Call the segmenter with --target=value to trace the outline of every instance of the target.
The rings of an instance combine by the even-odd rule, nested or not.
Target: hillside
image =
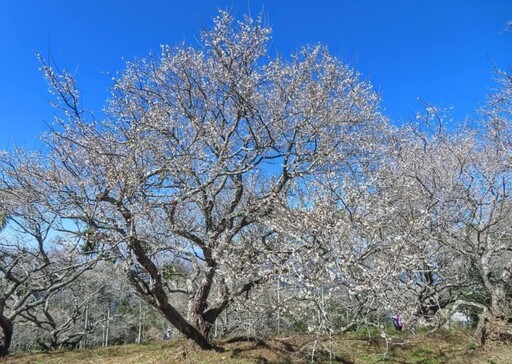
[[[51,363],[67,364],[104,363],[121,364],[196,363],[205,364],[228,363],[310,363],[314,344],[313,339],[305,336],[285,338],[246,341],[238,340],[221,342],[226,352],[204,352],[182,339],[154,342],[142,345],[129,345],[89,350],[67,351],[14,356],[6,359],[6,364]],[[452,363],[503,364],[512,363],[512,346],[491,341],[485,349],[475,350],[470,344],[470,332],[444,332],[433,335],[403,333],[393,334],[387,355],[383,355],[386,351],[386,342],[378,336],[369,336],[367,332],[361,331],[317,342],[315,349],[315,362],[330,363],[410,363],[423,364]],[[333,354],[329,356],[329,348]]]

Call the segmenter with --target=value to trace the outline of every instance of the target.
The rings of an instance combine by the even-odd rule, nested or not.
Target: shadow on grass
[[[265,339],[257,337],[247,336],[239,336],[223,341],[227,349],[232,344],[238,344],[231,351],[231,358],[236,359],[249,359],[254,361],[259,364],[270,364],[307,363],[311,362],[311,355],[302,349],[306,346],[297,343],[294,343],[287,340],[271,339]],[[314,362],[330,362],[344,364],[353,364],[353,361],[337,355],[330,355],[328,350],[320,348],[316,348],[314,358]]]

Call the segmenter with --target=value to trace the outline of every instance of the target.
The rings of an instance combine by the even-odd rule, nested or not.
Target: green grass
[[[315,349],[315,363],[341,363],[350,364],[383,363],[440,364],[446,363],[463,364],[508,364],[512,363],[512,346],[490,341],[484,349],[468,350],[468,344],[472,333],[463,331],[443,331],[431,336],[424,333],[414,335],[407,332],[395,333],[391,332],[388,344],[377,333],[362,330],[316,341],[316,337],[294,336],[283,338],[229,342],[218,342],[225,348],[224,352],[201,351],[193,344],[183,339],[176,339],[169,341],[161,341],[140,345],[131,345],[85,350],[30,354],[8,357],[4,362],[14,364],[35,364],[39,363],[60,364],[83,364],[87,363],[136,364],[182,363],[186,364],[249,363],[267,364],[310,363],[313,346]]]
[[[421,348],[412,353],[412,357],[413,356],[415,360],[414,361],[415,364],[438,364],[440,363],[435,354],[432,350]]]

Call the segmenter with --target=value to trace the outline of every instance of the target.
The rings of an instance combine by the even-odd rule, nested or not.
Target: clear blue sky
[[[86,107],[100,109],[107,95],[110,79],[105,73],[121,70],[125,59],[144,56],[151,50],[158,53],[160,44],[175,44],[182,41],[195,44],[200,28],[211,26],[211,18],[217,14],[217,9],[232,9],[237,16],[250,12],[254,16],[263,11],[273,29],[272,53],[290,54],[302,45],[321,42],[328,45],[332,53],[361,72],[382,93],[384,113],[397,122],[410,119],[420,107],[417,97],[442,107],[453,106],[453,118],[461,120],[482,103],[492,87],[492,63],[504,69],[512,65],[512,31],[503,32],[508,21],[512,20],[512,1],[494,0],[317,0],[313,1],[291,0],[182,0],[178,1],[82,0],[0,0],[0,149],[21,145],[34,148],[36,137],[46,129],[44,121],[52,121],[52,110],[45,98],[47,87],[39,72],[35,52],[47,53],[48,46],[59,65],[76,70]]]

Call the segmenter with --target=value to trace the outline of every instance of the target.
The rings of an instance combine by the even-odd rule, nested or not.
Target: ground
[[[226,350],[222,352],[208,352],[202,351],[186,340],[180,339],[147,343],[142,345],[130,345],[84,350],[28,354],[8,357],[5,362],[11,364],[34,364],[38,363],[69,364],[101,363],[118,364],[166,364],[170,363],[211,364],[256,363],[260,364],[283,363],[310,363],[313,356],[316,363],[396,363],[429,364],[456,363],[465,364],[512,364],[512,345],[492,341],[484,348],[475,348],[471,341],[471,333],[467,331],[446,331],[430,335],[423,333],[391,333],[388,343],[377,334],[363,330],[329,338],[325,337],[315,342],[315,337],[301,336],[290,336],[264,340],[255,338],[224,341],[217,342]]]

